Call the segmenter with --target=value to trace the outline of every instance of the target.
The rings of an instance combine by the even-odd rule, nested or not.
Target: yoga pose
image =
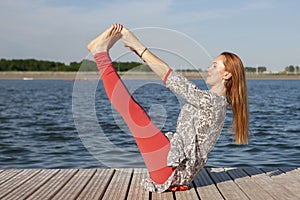
[[[224,121],[226,113],[226,108],[229,104],[232,107],[233,117],[232,127],[235,134],[235,142],[238,144],[246,144],[248,141],[248,117],[247,90],[243,65],[239,57],[232,53],[226,52],[222,53],[213,60],[212,66],[208,68],[208,75],[205,82],[211,86],[211,90],[200,90],[195,85],[180,74],[174,71],[164,62],[156,56],[148,49],[127,29],[119,24],[114,24],[99,36],[88,44],[88,49],[93,55],[99,70],[108,97],[111,103],[120,114],[128,126],[133,136],[142,155],[150,177],[142,181],[142,185],[149,191],[154,192],[162,192],[168,190],[186,190],[191,182],[207,161],[207,156],[215,144],[220,134]],[[186,101],[179,115],[175,134],[168,131],[165,135],[154,125],[145,111],[133,98],[128,91],[115,70],[109,56],[109,49],[122,37],[125,46],[137,54],[163,81],[167,88],[183,97]]]

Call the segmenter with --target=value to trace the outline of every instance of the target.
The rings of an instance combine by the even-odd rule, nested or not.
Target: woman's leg
[[[120,36],[118,31],[120,31],[120,27],[112,27],[106,31],[90,43],[88,48],[93,54],[102,78],[107,95],[112,104],[126,122],[133,136],[142,155],[151,178],[155,183],[162,184],[167,180],[172,173],[174,169],[167,166],[167,156],[170,149],[170,144],[168,140],[164,135],[152,122],[144,110],[132,97],[116,72],[112,64],[108,54],[105,50],[107,50],[117,41]]]
[[[167,167],[167,156],[170,149],[170,144],[168,140],[164,135],[152,122],[144,110],[132,97],[116,72],[107,53],[103,52],[94,55],[107,95],[112,104],[126,122],[133,136],[142,155],[150,175],[151,179],[157,183],[164,183],[173,172],[172,168]]]

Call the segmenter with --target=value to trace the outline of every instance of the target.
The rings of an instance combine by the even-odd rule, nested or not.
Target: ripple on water
[[[87,168],[108,166],[125,167],[145,167],[134,140],[122,120],[116,117],[106,96],[101,81],[95,96],[96,103],[95,107],[99,125],[103,129],[105,137],[114,145],[115,149],[103,149],[96,143],[94,152],[89,152],[81,141],[74,124],[72,109],[72,100],[73,82],[69,81],[48,80],[42,81],[6,81],[0,80],[0,160],[1,168]],[[232,136],[230,132],[232,111],[228,111],[223,131],[216,145],[209,156],[207,166],[214,167],[243,167],[248,166],[255,167],[300,166],[300,143],[299,139],[300,129],[299,123],[300,119],[300,81],[248,81],[250,117],[250,130],[249,145],[235,145],[232,140]],[[175,131],[177,118],[180,110],[180,103],[176,96],[162,86],[154,83],[145,85],[134,92],[134,96],[148,112],[153,105],[161,105],[157,108],[165,109],[167,117],[166,122],[162,126],[163,131]],[[159,112],[155,118],[163,122],[163,112]],[[142,83],[138,81],[129,81],[125,84]],[[125,150],[122,156],[116,149]],[[197,86],[201,83],[196,81]]]

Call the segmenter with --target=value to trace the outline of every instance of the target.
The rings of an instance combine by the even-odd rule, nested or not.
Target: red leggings
[[[167,166],[167,156],[170,149],[170,145],[169,141],[165,136],[153,123],[145,111],[134,99],[130,94],[117,73],[114,68],[107,52],[103,52],[93,55],[102,78],[103,83],[108,97],[113,106],[121,115],[128,126],[134,138],[141,153],[148,171],[152,180],[157,183],[160,184],[164,183],[170,176],[175,169]]]

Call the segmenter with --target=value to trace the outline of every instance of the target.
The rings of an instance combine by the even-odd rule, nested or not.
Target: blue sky
[[[282,0],[224,1],[198,0],[185,1],[175,0],[155,0],[149,1],[133,0],[123,1],[119,0],[103,1],[90,0],[85,1],[79,0],[1,0],[0,5],[0,57],[9,59],[16,58],[33,58],[66,62],[79,61],[87,56],[86,44],[99,33],[114,23],[121,23],[131,29],[147,27],[157,27],[164,28],[185,34],[201,45],[213,58],[223,51],[231,51],[237,53],[244,62],[245,66],[265,66],[270,70],[281,70],[288,65],[300,65],[300,1],[292,0],[280,1]],[[185,46],[180,41],[173,40],[165,34],[158,34],[147,39],[146,44],[162,43],[168,40],[179,47]],[[197,57],[197,52],[185,48],[186,53]],[[145,35],[136,33],[142,42]],[[203,68],[202,63],[195,63]],[[166,60],[173,65],[172,61]]]

